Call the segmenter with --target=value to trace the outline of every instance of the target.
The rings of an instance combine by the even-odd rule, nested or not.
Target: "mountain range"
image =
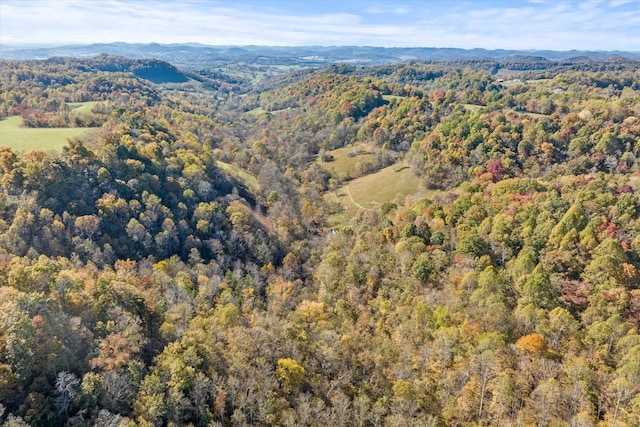
[[[612,57],[622,57],[636,60],[640,59],[640,52],[598,51],[502,50],[443,48],[391,48],[360,46],[212,46],[195,43],[181,44],[134,44],[118,42],[82,45],[71,45],[51,47],[23,47],[0,45],[0,58],[21,60],[38,59],[46,59],[54,57],[72,57],[83,58],[106,54],[118,55],[134,58],[154,58],[164,60],[178,66],[192,68],[233,64],[311,66],[319,66],[332,64],[377,65],[398,63],[416,60],[446,60],[487,59],[496,60],[516,56],[537,57],[555,61],[578,57],[598,61]]]

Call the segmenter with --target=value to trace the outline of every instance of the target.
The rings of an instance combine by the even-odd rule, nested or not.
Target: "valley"
[[[0,66],[0,425],[78,426],[109,425],[278,426],[531,425],[634,426],[640,422],[640,67],[637,58],[595,53],[588,59],[551,52],[547,57],[495,51],[438,51],[408,50],[353,48],[215,48],[117,44],[59,49],[52,58],[49,51],[15,51]]]

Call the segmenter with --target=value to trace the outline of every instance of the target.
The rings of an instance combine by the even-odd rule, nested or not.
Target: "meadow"
[[[259,184],[257,179],[249,172],[233,164],[228,163],[218,160],[217,159],[216,163],[218,167],[222,169],[232,178],[237,181],[249,191],[253,193],[257,193],[259,189]]]
[[[82,135],[84,133],[92,130],[95,128],[28,128],[22,127],[22,118],[19,116],[13,116],[0,121],[0,145],[8,146],[18,151],[24,152],[32,150],[41,150],[47,152],[59,152],[67,143],[68,138]]]
[[[337,190],[325,194],[325,200],[334,205],[341,205],[341,209],[330,217],[331,225],[345,225],[360,211],[373,209],[386,202],[394,201],[398,197],[403,197],[421,193],[420,179],[413,173],[409,167],[404,167],[398,163],[374,173],[353,180]]]
[[[68,106],[72,109],[71,114],[74,115],[88,115],[92,113],[92,110],[97,103],[98,102],[79,102],[77,103],[68,103]]]
[[[366,144],[354,144],[326,152],[324,156],[330,156],[331,160],[324,162],[320,155],[317,162],[335,177],[341,181],[351,179],[360,175],[365,175],[380,167],[376,159],[376,154],[388,154],[394,161],[397,157],[397,153],[389,150],[384,150],[370,146]]]
[[[268,114],[277,114],[282,112],[287,111],[287,109],[271,110],[271,111],[263,109],[262,107],[257,107],[253,109],[246,112],[247,114],[254,115],[258,116]]]

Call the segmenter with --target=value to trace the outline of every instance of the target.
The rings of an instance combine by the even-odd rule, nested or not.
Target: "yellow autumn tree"
[[[279,381],[284,392],[288,394],[293,392],[298,389],[303,379],[305,370],[294,359],[287,358],[278,359],[276,371],[276,376]]]
[[[546,339],[541,335],[536,333],[532,333],[524,336],[519,339],[515,344],[517,349],[523,352],[538,355],[542,355],[548,353],[548,345]]]

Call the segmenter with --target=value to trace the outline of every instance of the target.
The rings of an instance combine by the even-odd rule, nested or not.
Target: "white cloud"
[[[609,2],[609,6],[613,8],[619,7],[629,3],[633,3],[635,1],[633,0],[612,0]]]
[[[388,15],[390,14],[395,15],[403,15],[408,14],[411,10],[408,8],[403,6],[390,8],[386,7],[375,6],[371,6],[365,10],[365,13],[371,14]]]
[[[187,42],[235,45],[360,45],[457,47],[468,48],[543,49],[640,50],[640,9],[622,5],[623,0],[589,2],[563,1],[556,3],[529,0],[516,7],[514,3],[485,3],[439,2],[411,3],[412,11],[391,1],[379,1],[359,14],[340,6],[341,2],[317,2],[313,12],[295,12],[279,9],[268,2],[248,3],[185,1],[147,1],[127,2],[119,0],[81,1],[76,0],[32,1],[1,0],[0,5],[0,43],[33,42],[74,43],[111,42],[115,41],[172,43]]]

